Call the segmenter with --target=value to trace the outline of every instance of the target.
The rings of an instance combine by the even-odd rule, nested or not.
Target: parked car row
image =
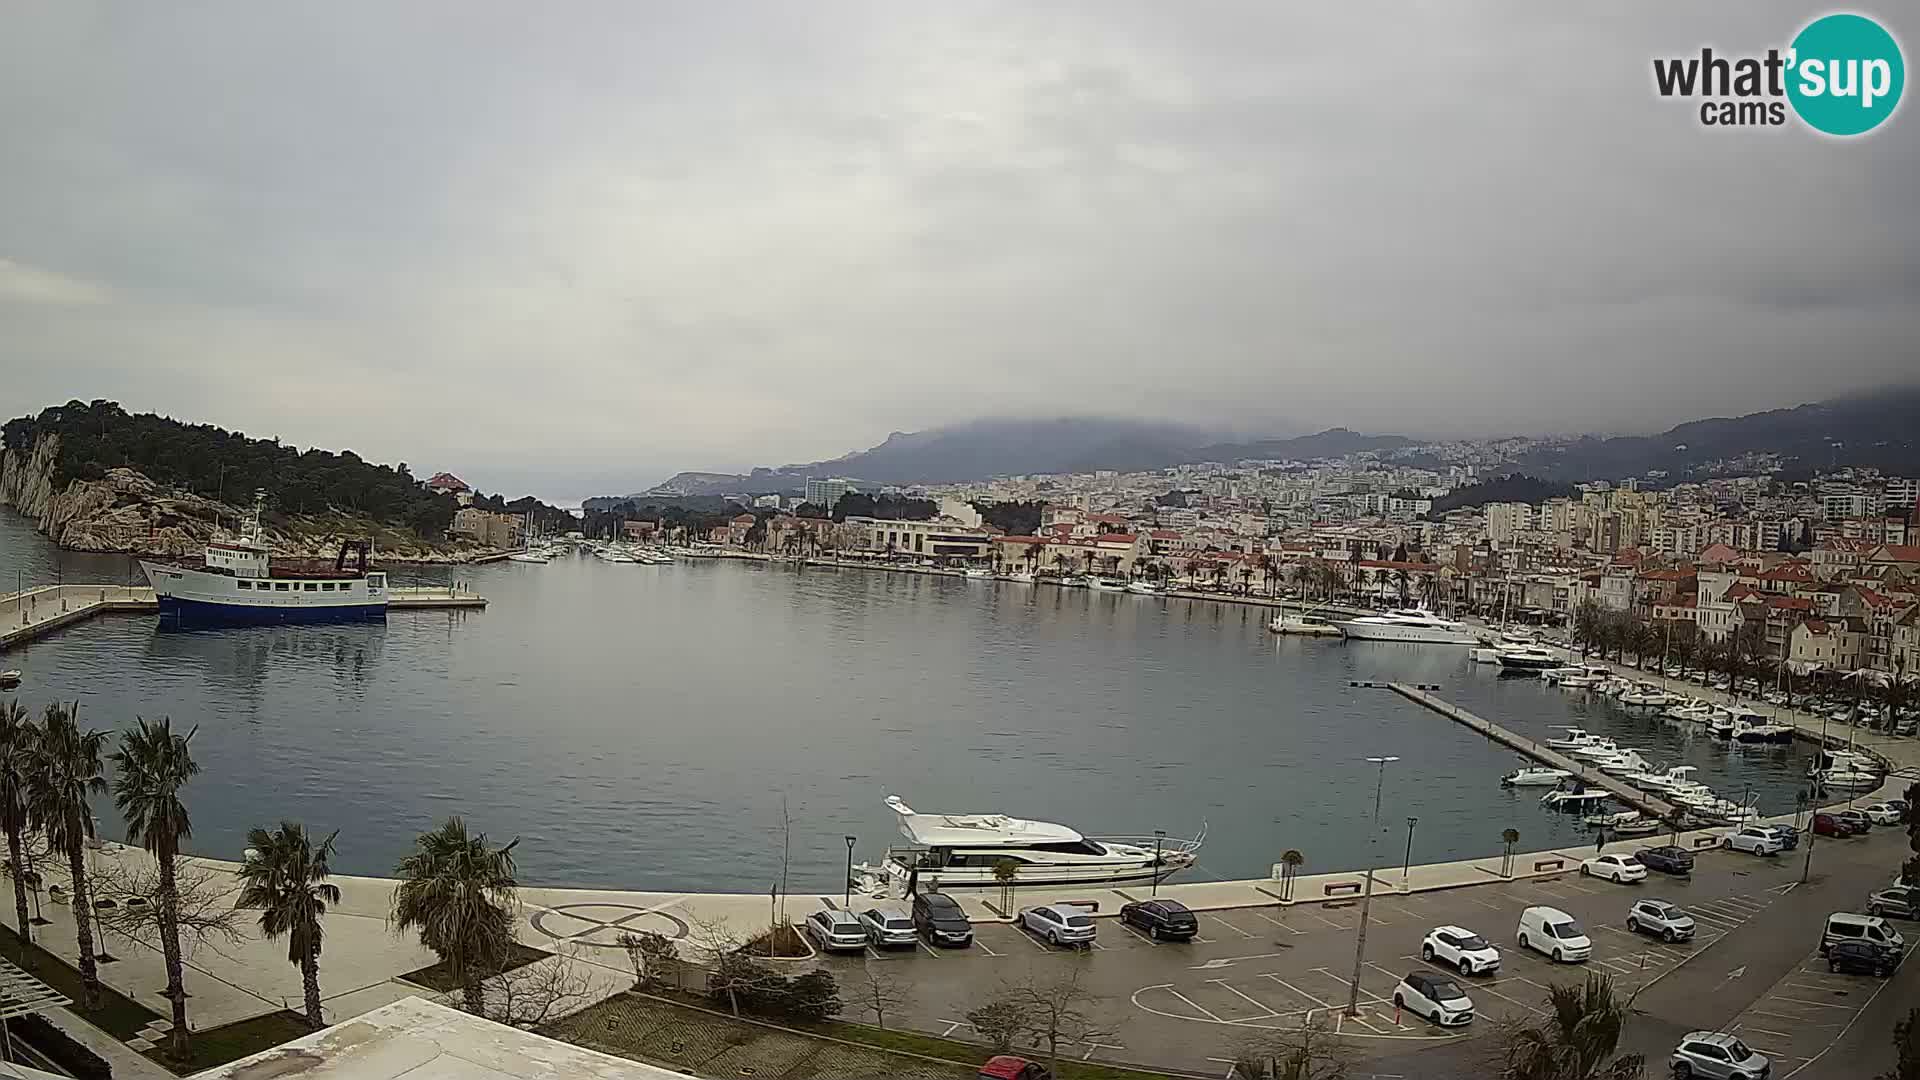
[[[802,923],[803,932],[823,951],[859,951],[868,948],[912,948],[923,940],[927,945],[965,948],[972,944],[974,932],[971,922],[957,901],[942,892],[916,893],[908,906],[876,905],[856,912],[826,907],[808,916]],[[1022,908],[1014,917],[1015,926],[1055,946],[1088,946],[1097,938],[1097,928],[1091,909],[1059,903]],[[1198,934],[1198,917],[1179,900],[1153,899],[1123,904],[1118,914],[1121,922],[1155,941],[1189,941]]]

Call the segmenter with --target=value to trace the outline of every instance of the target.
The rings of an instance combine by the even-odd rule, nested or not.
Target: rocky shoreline
[[[8,450],[0,454],[0,506],[10,506],[34,520],[38,530],[63,550],[129,554],[162,558],[198,558],[209,539],[242,519],[243,509],[190,492],[164,487],[136,470],[116,467],[99,480],[73,480],[57,490],[53,472],[58,455],[58,439],[44,436],[27,452]],[[312,516],[266,516],[262,529],[275,556],[293,559],[330,559],[338,552],[341,539],[365,537],[373,541],[377,562],[391,564],[461,564],[498,553],[493,549],[465,542],[428,542],[409,532],[341,512]]]

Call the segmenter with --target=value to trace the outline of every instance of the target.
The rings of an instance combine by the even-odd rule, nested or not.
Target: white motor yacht
[[[1611,796],[1605,790],[1591,790],[1577,791],[1557,790],[1546,793],[1539,802],[1546,808],[1567,811],[1573,811],[1597,809]]]
[[[1669,696],[1657,687],[1650,684],[1641,683],[1633,686],[1621,694],[1619,699],[1622,705],[1639,708],[1662,708],[1669,702]]]
[[[1127,590],[1127,585],[1124,581],[1097,576],[1087,578],[1087,587],[1095,591],[1119,593]]]
[[[1565,665],[1563,658],[1552,650],[1540,645],[1523,645],[1501,650],[1497,658],[1504,671],[1537,671]]]
[[[1850,770],[1831,770],[1818,774],[1816,781],[1822,787],[1830,790],[1849,791],[1861,791],[1872,790],[1880,786],[1883,778],[1876,772]]]
[[[1276,634],[1302,636],[1340,636],[1342,631],[1322,617],[1307,613],[1290,613],[1283,609],[1280,614],[1275,615],[1268,623],[1269,631]]]
[[[1571,778],[1572,774],[1565,770],[1534,766],[1524,766],[1502,777],[1501,781],[1502,785],[1512,787],[1545,786],[1557,787],[1564,781]]]
[[[1474,646],[1480,644],[1480,640],[1465,623],[1447,619],[1432,612],[1417,608],[1393,609],[1383,614],[1361,616],[1335,624],[1348,639],[1408,643]]]
[[[963,576],[970,579],[990,579],[994,577],[994,573],[990,568],[978,567],[968,567],[963,570]]]
[[[1576,666],[1568,666],[1544,669],[1538,674],[1542,681],[1552,685],[1559,685],[1564,678],[1577,678],[1584,674],[1584,669]],[[1497,651],[1487,662],[1497,663]]]
[[[1650,769],[1643,778],[1637,781],[1630,781],[1637,787],[1657,793],[1665,793],[1686,788],[1695,787],[1705,788],[1692,778],[1698,770],[1696,766],[1678,765],[1669,768],[1663,773],[1654,775]]]
[[[1715,707],[1710,703],[1697,699],[1691,699],[1681,703],[1668,705],[1663,711],[1664,715],[1674,720],[1691,723],[1706,723],[1710,721]]]
[[[1610,758],[1599,760],[1596,764],[1602,773],[1623,778],[1632,774],[1644,774],[1650,771],[1651,765],[1636,748],[1623,748]]]
[[[1765,721],[1756,722],[1748,716],[1736,717],[1731,737],[1736,742],[1751,744],[1791,743],[1795,737],[1795,729],[1791,726]]]
[[[1127,584],[1126,588],[1128,592],[1145,595],[1161,595],[1165,592],[1162,587],[1152,582],[1144,581],[1132,581]]]
[[[1599,760],[1616,756],[1620,750],[1611,738],[1599,737],[1593,739],[1586,744],[1566,751],[1572,757],[1590,760]]]
[[[854,866],[851,883],[864,892],[895,896],[906,894],[910,886],[942,889],[969,888],[999,888],[1006,884],[997,874],[999,863],[1010,862],[1017,867],[1013,885],[1052,886],[1145,884],[1163,880],[1194,863],[1206,832],[1190,840],[1161,837],[1088,837],[1066,826],[993,814],[921,814],[894,795],[889,795],[884,802],[899,818],[899,830],[910,844],[891,846],[880,863]]]
[[[1013,582],[1031,584],[1036,580],[1034,573],[1030,571],[1016,570],[1002,575],[1003,579]]]

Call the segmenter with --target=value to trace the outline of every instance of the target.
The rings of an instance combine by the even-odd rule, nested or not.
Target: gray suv
[[[1920,887],[1895,885],[1872,893],[1867,898],[1867,910],[1871,915],[1909,919],[1920,918]]]
[[[1690,940],[1694,935],[1696,927],[1693,919],[1675,904],[1659,899],[1648,899],[1635,902],[1630,908],[1625,922],[1630,931],[1658,936],[1668,943]]]
[[[1673,1075],[1680,1080],[1697,1077],[1713,1080],[1765,1080],[1770,1074],[1770,1060],[1753,1051],[1733,1034],[1699,1031],[1685,1036],[1670,1057]]]

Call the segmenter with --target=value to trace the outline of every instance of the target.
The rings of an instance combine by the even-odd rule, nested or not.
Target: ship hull
[[[162,596],[158,598],[161,619],[180,625],[196,627],[382,621],[386,618],[387,604],[332,605],[324,607],[288,607],[240,605]]]
[[[1481,644],[1479,639],[1470,634],[1436,627],[1416,627],[1358,623],[1349,621],[1333,624],[1350,640],[1446,645],[1473,646]]]

